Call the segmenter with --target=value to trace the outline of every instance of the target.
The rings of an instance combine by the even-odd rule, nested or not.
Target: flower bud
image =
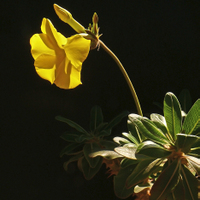
[[[61,7],[56,4],[54,4],[54,9],[59,18],[64,22],[69,24],[75,31],[79,33],[83,33],[85,32],[85,28],[73,18],[71,13],[65,9]]]

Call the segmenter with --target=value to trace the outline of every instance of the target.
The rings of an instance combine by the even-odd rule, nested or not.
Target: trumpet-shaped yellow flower
[[[69,89],[74,88],[80,84],[81,84],[81,73],[82,65],[83,61],[87,58],[90,48],[90,40],[85,39],[81,35],[77,34],[68,38],[66,38],[60,33],[55,29],[53,25],[49,19],[43,18],[41,29],[42,33],[33,35],[30,40],[31,48],[31,53],[35,61],[34,64],[36,71],[40,77],[47,80],[51,82],[51,84],[55,83],[59,87],[65,89]]]

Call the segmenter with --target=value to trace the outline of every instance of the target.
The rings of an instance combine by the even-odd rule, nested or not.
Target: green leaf
[[[114,150],[118,153],[127,158],[135,160],[143,160],[148,158],[150,158],[144,155],[138,154],[136,154],[137,146],[132,143],[128,143],[130,144],[126,144],[122,147],[116,147]]]
[[[100,159],[102,158],[99,157],[91,158],[89,155],[94,152],[101,150],[100,146],[96,143],[86,143],[83,148],[84,155],[89,164],[91,168],[95,168],[97,164],[98,164]]]
[[[106,140],[102,140],[98,143],[100,143],[102,149],[109,150],[114,150],[114,148],[118,146],[117,144],[112,141]]]
[[[67,155],[72,154],[79,152],[80,152],[80,150],[78,151],[77,148],[78,150],[79,148],[80,147],[84,144],[76,143],[71,143],[65,147],[60,153],[60,157],[62,157],[65,153]],[[73,150],[77,150],[76,152]]]
[[[153,113],[153,114],[150,115],[150,118],[153,123],[168,137],[169,137],[169,132],[167,128],[166,120],[165,120],[164,116],[161,116],[163,115]]]
[[[111,130],[110,129],[108,130],[103,130],[101,131],[97,134],[95,135],[99,137],[109,136],[111,134]]]
[[[199,135],[200,133],[200,99],[198,99],[194,104],[188,113],[184,121],[183,125],[183,129],[185,134]]]
[[[130,141],[124,138],[120,137],[115,137],[114,136],[113,141],[121,145],[127,144],[131,142]]]
[[[200,158],[198,158],[191,156],[187,156],[187,158],[186,156],[187,160],[189,163],[190,168],[194,169],[195,173],[200,174]]]
[[[130,188],[142,182],[149,177],[152,173],[157,172],[160,167],[159,167],[162,161],[161,159],[155,159],[157,160],[150,159],[148,160],[144,160],[138,163],[138,164],[133,171],[128,177],[126,182],[127,188]]]
[[[180,176],[179,170],[180,166],[180,161],[176,160],[175,160],[167,167],[165,169],[160,175],[154,184],[151,190],[151,193],[150,200],[165,200],[168,195],[177,184]]]
[[[123,111],[123,112],[110,121],[105,128],[105,130],[111,129],[119,123],[120,123],[121,120],[129,114],[129,112],[127,111]]]
[[[183,89],[179,95],[178,99],[179,99],[182,109],[185,113],[188,113],[189,109],[191,108],[192,104],[191,96],[189,90],[185,89]]]
[[[76,142],[76,139],[82,134],[79,132],[64,132],[60,137],[64,140],[70,142]]]
[[[137,145],[139,144],[139,143],[135,137],[130,133],[126,133],[124,132],[121,134],[130,140],[130,141]]]
[[[80,152],[80,153],[72,157],[66,162],[64,162],[63,166],[66,171],[68,170],[68,165],[72,162],[78,161],[82,156],[83,158],[83,152]]]
[[[98,163],[97,163],[95,168],[91,168],[86,158],[85,157],[81,160],[79,168],[80,167],[81,169],[83,173],[86,180],[91,180],[97,173],[100,169],[102,165],[102,159],[99,159]]]
[[[121,168],[125,168],[131,165],[133,166],[137,166],[135,165],[139,163],[139,161],[137,160],[135,160],[124,158],[121,162],[120,164]]]
[[[123,156],[119,154],[114,151],[108,150],[100,150],[102,151],[98,151],[90,154],[88,155],[93,158],[99,156],[100,156],[108,160],[110,160],[123,157]]]
[[[167,125],[169,132],[174,140],[176,140],[176,134],[180,133],[181,131],[182,119],[180,103],[179,102],[175,95],[172,93],[170,92],[166,94],[164,100],[164,116],[166,120]]]
[[[90,120],[90,130],[95,130],[102,122],[103,124],[103,117],[102,110],[99,106],[95,106],[91,109]]]
[[[145,117],[141,117],[140,115],[135,114],[131,114],[130,113],[129,118],[137,127],[140,133],[145,136],[145,137],[154,141],[161,144],[167,144],[169,143],[167,138],[166,137],[159,128],[157,128],[155,124]]]
[[[115,177],[114,175],[114,187],[115,195],[119,198],[120,198],[124,199],[129,197],[129,196],[133,194],[133,189],[134,187],[127,189],[126,185],[126,181],[128,177],[132,172],[135,169],[133,168],[137,165],[130,165],[124,168],[121,168],[119,172]]]
[[[85,135],[89,135],[89,134],[86,130],[76,123],[70,120],[60,116],[56,116],[56,120],[66,123],[70,126],[74,128],[78,131],[85,134]]]
[[[173,200],[185,200],[185,195],[183,183],[182,179],[179,179],[179,181],[177,185],[174,190],[173,190],[171,194],[173,198]],[[168,200],[169,200],[168,196],[167,199]]]
[[[198,182],[194,175],[183,165],[182,164],[181,173],[183,180],[183,182],[185,190],[185,196],[186,198],[184,199],[197,200],[198,200]]]
[[[170,155],[171,153],[171,151],[169,151],[163,147],[151,141],[145,141],[144,143],[143,141],[143,145],[142,147],[139,151],[138,153],[141,154],[143,154],[150,157],[155,158],[164,158]]]
[[[128,120],[127,123],[128,128],[129,132],[129,134],[130,132],[132,136],[136,138],[138,142],[142,142],[145,138],[144,135],[140,135],[139,131],[137,129],[135,124],[130,120]],[[129,118],[131,116],[130,114]]]
[[[180,150],[185,153],[185,154],[189,152],[192,146],[196,141],[200,139],[200,137],[199,137],[195,135],[190,135],[179,133],[181,134],[177,134],[177,136],[176,145],[178,149],[182,149]]]

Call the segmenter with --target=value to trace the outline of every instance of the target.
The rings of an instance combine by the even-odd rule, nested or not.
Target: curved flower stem
[[[139,100],[137,96],[136,92],[130,79],[127,73],[122,64],[115,54],[100,40],[99,39],[100,46],[112,57],[119,67],[128,85],[131,92],[136,105],[137,111],[139,115],[143,116],[143,115],[139,101]]]

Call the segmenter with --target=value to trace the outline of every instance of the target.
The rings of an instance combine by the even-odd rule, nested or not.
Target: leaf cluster
[[[89,155],[94,152],[97,152],[104,149],[111,150],[113,151],[117,144],[112,141],[106,140],[105,137],[110,135],[112,128],[118,124],[123,118],[129,114],[128,111],[124,111],[113,119],[108,123],[104,122],[102,110],[99,106],[95,106],[91,109],[90,120],[90,131],[87,131],[82,127],[76,123],[70,120],[60,116],[57,116],[56,119],[67,124],[72,127],[75,131],[67,131],[62,134],[61,138],[68,142],[67,146],[60,152],[60,156],[66,155],[70,156],[70,159],[64,163],[64,169],[67,170],[69,164],[76,161],[80,170],[83,172],[85,179],[90,180],[98,172],[103,162],[103,158],[101,157],[91,158]]]

